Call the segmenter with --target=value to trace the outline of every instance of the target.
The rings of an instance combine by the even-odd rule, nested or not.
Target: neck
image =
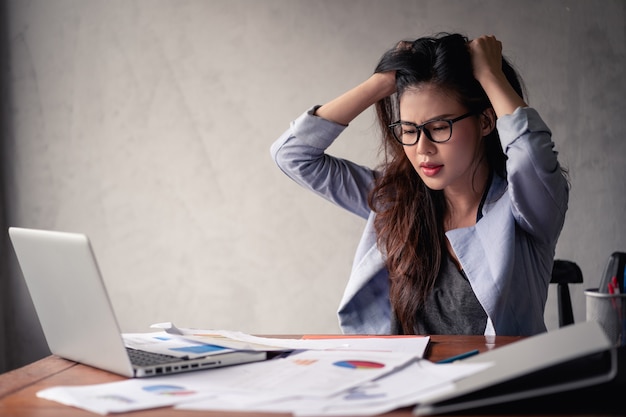
[[[445,231],[471,226],[475,225],[479,207],[488,184],[489,172],[487,164],[482,164],[477,169],[469,182],[471,186],[467,186],[460,188],[451,188],[444,190],[444,194],[446,199],[447,208],[444,220],[444,227]]]

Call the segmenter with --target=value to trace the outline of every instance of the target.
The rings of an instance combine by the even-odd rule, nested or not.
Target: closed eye
[[[437,131],[446,130],[450,128],[449,123],[447,122],[438,121],[434,122],[431,122],[425,125],[426,128],[432,131]]]

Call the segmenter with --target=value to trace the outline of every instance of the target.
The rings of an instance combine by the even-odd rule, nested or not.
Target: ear
[[[479,117],[480,119],[482,133],[483,137],[489,135],[496,127],[496,121],[497,117],[493,108],[489,107],[482,112]]]

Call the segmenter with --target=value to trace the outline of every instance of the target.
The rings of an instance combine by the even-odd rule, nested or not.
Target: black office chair
[[[559,327],[567,326],[574,323],[573,311],[569,288],[569,284],[578,284],[583,283],[583,277],[582,272],[578,265],[571,261],[555,259],[550,284],[557,284],[558,298]]]

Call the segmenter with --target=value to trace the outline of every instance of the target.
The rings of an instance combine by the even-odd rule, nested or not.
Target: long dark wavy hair
[[[420,38],[414,41],[402,41],[384,54],[376,68],[376,72],[396,71],[397,93],[376,103],[377,118],[383,137],[382,149],[384,156],[383,166],[369,197],[369,205],[376,213],[375,225],[378,246],[385,256],[390,280],[390,297],[392,308],[402,333],[415,334],[416,318],[434,284],[446,255],[446,242],[444,232],[444,216],[446,212],[446,203],[442,190],[430,190],[422,181],[404,152],[403,146],[395,140],[387,126],[399,119],[399,99],[407,89],[425,83],[434,85],[451,94],[470,111],[477,115],[492,106],[480,83],[474,79],[467,37],[457,34],[440,34],[433,37]],[[481,157],[486,157],[491,173],[506,178],[506,157],[502,150],[497,130],[493,129],[492,133],[484,138],[485,149]],[[511,65],[504,58],[502,64],[505,75],[518,94],[523,98],[523,90],[521,80]]]

